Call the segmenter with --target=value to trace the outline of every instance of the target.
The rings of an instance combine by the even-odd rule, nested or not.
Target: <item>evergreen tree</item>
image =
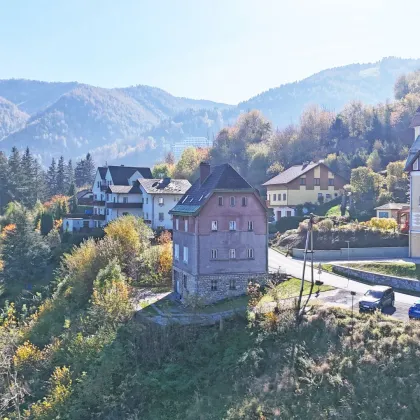
[[[46,236],[53,228],[54,223],[53,216],[49,213],[43,213],[41,217],[40,224],[40,231],[43,236]]]
[[[3,276],[6,284],[19,282],[32,283],[43,278],[45,270],[50,254],[50,250],[47,244],[43,240],[40,234],[34,230],[32,222],[26,211],[18,211],[14,219],[15,225],[14,229],[6,233],[3,243],[2,257],[4,265]]]
[[[4,208],[10,200],[10,197],[8,191],[8,163],[6,155],[2,152],[0,152],[0,213],[1,215]]]
[[[75,183],[77,187],[81,187],[81,186],[85,185],[84,180],[84,173],[85,161],[86,160],[82,159],[76,163],[75,174]]]
[[[36,189],[34,189],[35,167],[35,163],[34,159],[31,154],[29,148],[27,147],[22,157],[21,163],[22,169],[22,183],[21,187],[22,191],[21,202],[24,206],[28,208],[32,208],[35,204],[37,199]]]
[[[57,194],[57,171],[55,159],[53,158],[50,166],[47,172],[46,178],[48,191],[49,196],[51,197]]]
[[[86,156],[84,173],[85,171],[85,184],[90,186],[93,182],[95,177],[96,171],[96,167],[92,157],[90,153],[89,152]]]
[[[13,200],[20,201],[22,194],[21,187],[23,183],[23,174],[21,160],[21,156],[17,148],[13,146],[12,152],[8,160],[8,182],[9,192]]]
[[[56,178],[56,182],[57,194],[65,195],[67,192],[65,187],[66,185],[66,171],[65,164],[63,156],[61,156],[59,160],[57,165]]]
[[[67,164],[65,170],[65,184],[66,194],[64,195],[68,195],[70,196],[74,194],[70,191],[73,186],[74,188],[75,178],[74,170],[71,158]]]
[[[44,202],[48,194],[47,193],[46,175],[44,171],[38,161],[35,158],[33,161],[33,185],[32,185],[34,193],[35,202],[40,201]]]

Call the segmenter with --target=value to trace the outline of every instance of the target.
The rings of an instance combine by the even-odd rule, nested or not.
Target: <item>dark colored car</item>
[[[387,306],[394,306],[395,298],[394,292],[392,288],[387,286],[374,286],[366,292],[364,296],[359,302],[359,308],[360,312],[372,312],[376,310],[382,311],[383,308]]]
[[[409,309],[408,314],[410,319],[420,319],[420,300],[417,300]]]

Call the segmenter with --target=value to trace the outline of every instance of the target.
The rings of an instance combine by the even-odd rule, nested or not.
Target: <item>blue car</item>
[[[408,313],[410,319],[420,319],[420,299],[419,299],[409,308],[409,312]]]

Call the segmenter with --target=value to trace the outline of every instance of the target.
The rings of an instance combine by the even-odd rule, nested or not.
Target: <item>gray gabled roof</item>
[[[305,164],[297,165],[292,166],[273,178],[261,185],[265,186],[272,185],[286,184],[303,175],[320,164],[320,161],[315,163],[310,163],[306,165]]]
[[[375,208],[375,210],[400,210],[406,207],[408,208],[409,206],[409,204],[405,203],[387,203],[385,204]]]
[[[165,178],[163,179],[138,179],[138,181],[147,193],[152,194],[184,194],[191,187],[191,183],[187,180],[183,179],[177,179]]]
[[[110,172],[112,179],[114,185],[128,185],[128,179],[137,171],[145,178],[152,178],[152,174],[150,168],[140,167],[116,166],[109,166],[107,168]]]
[[[143,194],[138,186],[124,185],[109,185],[106,191],[107,193],[122,194]]]
[[[102,180],[105,180],[106,173],[108,168],[106,167],[98,167],[98,169],[100,176]]]
[[[209,175],[202,184],[197,179],[176,205],[170,212],[171,214],[176,213],[185,213],[192,214],[199,211],[213,191],[244,191],[259,192],[254,188],[229,164],[223,164],[214,167]]]

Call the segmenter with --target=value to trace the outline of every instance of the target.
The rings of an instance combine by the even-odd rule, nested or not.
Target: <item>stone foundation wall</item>
[[[380,274],[347,267],[339,265],[333,265],[333,272],[343,275],[348,275],[370,283],[375,284],[389,286],[402,290],[413,291],[420,292],[420,281],[413,279],[404,278]]]
[[[211,275],[196,276],[197,286],[196,295],[203,299],[204,303],[213,303],[228,298],[240,296],[246,294],[249,281],[252,280],[257,281],[262,283],[266,281],[267,273],[254,274],[245,273],[241,274],[233,274]],[[212,290],[212,284],[216,286],[216,290]]]

